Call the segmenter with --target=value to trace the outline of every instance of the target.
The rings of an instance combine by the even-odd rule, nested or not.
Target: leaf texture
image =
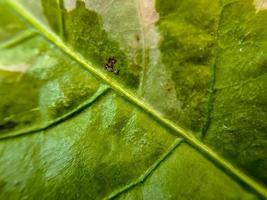
[[[194,1],[128,0],[63,0],[0,0],[0,15],[0,156],[0,197],[4,199],[147,199],[219,199],[256,199],[267,198],[267,158],[266,113],[267,97],[266,85],[267,41],[267,11],[258,8],[260,3],[249,0]],[[108,58],[115,56],[117,61],[116,66],[120,71],[119,75],[106,71],[104,66]]]

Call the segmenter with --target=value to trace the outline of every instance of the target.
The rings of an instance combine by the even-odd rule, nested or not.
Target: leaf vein
[[[18,13],[27,20],[37,29],[52,42],[68,55],[75,60],[97,77],[109,85],[117,92],[123,96],[131,102],[142,109],[163,125],[176,132],[176,137],[178,133],[181,136],[193,146],[197,149],[204,154],[215,163],[235,177],[263,196],[267,198],[267,190],[262,184],[257,182],[252,178],[247,175],[239,169],[234,166],[229,162],[216,153],[210,148],[194,137],[191,131],[187,130],[175,123],[166,118],[159,112],[155,110],[149,105],[138,98],[130,92],[121,86],[107,75],[103,74],[103,71],[95,68],[93,66],[89,61],[76,52],[70,47],[63,43],[62,41],[56,34],[49,30],[21,6],[17,1],[13,0],[8,0],[9,2]]]
[[[157,170],[160,165],[165,162],[173,152],[182,144],[183,140],[184,139],[179,138],[174,141],[174,142],[169,148],[148,170],[146,170],[144,174],[140,176],[137,180],[114,192],[104,199],[112,199],[118,196],[123,193],[128,191],[132,188],[140,184],[144,183],[153,173],[153,172]]]
[[[46,130],[66,120],[67,120],[90,106],[95,102],[101,97],[105,95],[109,90],[110,89],[106,86],[102,86],[93,96],[68,113],[62,116],[51,121],[45,125],[41,125],[40,127],[34,127],[30,129],[23,131],[16,131],[12,133],[8,132],[5,134],[1,134],[0,137],[0,141],[8,139],[15,138],[31,134],[42,131]]]
[[[26,29],[28,30],[21,31],[17,34],[11,38],[1,43],[0,44],[0,49],[13,47],[20,44],[25,41],[31,39],[37,35],[38,33],[35,31],[31,29]]]

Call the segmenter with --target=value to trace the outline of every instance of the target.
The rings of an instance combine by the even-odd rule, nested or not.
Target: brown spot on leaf
[[[113,72],[115,75],[119,75],[119,70],[115,68],[115,63],[116,65],[117,61],[115,57],[112,57],[108,58],[108,59],[105,65],[105,69],[109,72]]]

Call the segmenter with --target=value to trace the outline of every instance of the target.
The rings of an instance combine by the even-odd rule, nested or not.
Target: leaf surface
[[[266,197],[267,140],[266,133],[266,89],[267,31],[267,13],[250,0],[232,1],[171,1],[105,0],[98,1],[90,0],[83,1],[29,0],[13,1],[9,4],[2,0],[1,24],[0,77],[1,100],[0,109],[0,135],[3,155],[1,159],[2,183],[1,195],[6,198],[17,199],[27,197],[33,199],[41,196],[45,199],[97,199],[117,197],[121,199],[215,199],[219,196],[229,199],[256,199],[260,196]],[[119,75],[106,71],[104,66],[108,58],[115,56],[117,62],[115,66],[120,70]],[[33,181],[38,183],[32,188]],[[44,196],[41,191],[48,191]],[[21,165],[21,171],[16,170]]]

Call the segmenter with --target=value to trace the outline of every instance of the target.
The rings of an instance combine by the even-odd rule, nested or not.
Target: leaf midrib
[[[155,110],[149,105],[138,98],[132,93],[104,74],[100,70],[93,67],[91,63],[70,47],[64,44],[63,42],[56,34],[49,30],[29,13],[26,9],[21,6],[20,4],[13,0],[7,0],[16,11],[31,24],[37,29],[49,40],[64,52],[79,63],[97,77],[106,83],[110,85],[113,90],[119,93],[131,102],[139,107],[151,116],[162,124],[181,136],[190,144],[201,152],[205,154],[210,159],[233,176],[252,188],[256,192],[263,196],[263,197],[267,198],[267,190],[262,184],[257,182],[252,178],[247,175],[234,166],[229,162],[216,153],[210,148],[194,137],[192,132],[188,130],[183,128],[179,125],[174,123],[170,120],[165,117],[159,112]]]

